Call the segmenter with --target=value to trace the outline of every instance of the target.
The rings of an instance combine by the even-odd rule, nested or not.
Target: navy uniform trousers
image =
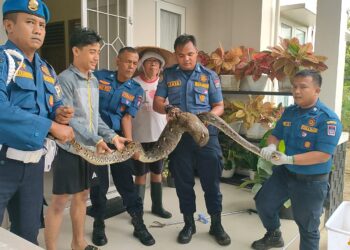
[[[112,177],[117,190],[123,199],[123,203],[126,207],[129,214],[139,213],[143,213],[143,205],[142,200],[139,195],[134,185],[132,174],[133,162],[132,158],[126,161],[114,164],[110,166]],[[92,204],[92,208],[91,212],[93,217],[99,219],[104,219],[105,217],[107,200],[106,195],[109,185],[108,172],[108,168],[104,166],[98,166],[94,168],[94,172],[96,172],[98,179],[98,185],[92,185],[90,193],[90,196]]]
[[[193,188],[195,184],[194,175],[194,166],[196,166],[200,180],[201,185],[204,192],[205,200],[208,213],[213,214],[221,213],[222,209],[222,195],[220,192],[220,179],[223,167],[222,160],[222,153],[218,138],[218,132],[216,128],[209,126],[210,140],[204,147],[199,147],[188,133],[184,133],[176,148],[169,156],[169,168],[174,178],[177,195],[179,199],[181,213],[187,215],[193,214],[196,210],[196,206],[195,202],[196,196]]]
[[[5,158],[7,147],[3,146],[0,152],[0,223],[3,219],[4,212],[7,206],[11,224],[11,232],[35,244],[38,244],[37,239],[38,232],[42,225],[41,222],[41,218],[43,202],[43,185],[44,163],[44,156],[39,162],[34,164],[32,163],[25,164],[22,162]]]
[[[320,236],[318,228],[320,223],[320,219],[323,209],[323,204],[328,192],[328,175],[303,175],[293,174],[283,166],[274,167],[272,176],[265,182],[260,190],[255,197],[256,207],[264,226],[268,230],[274,230],[280,227],[280,223],[278,214],[281,207],[290,197],[291,201],[294,219],[298,226],[301,239],[300,242],[300,250],[318,250]]]

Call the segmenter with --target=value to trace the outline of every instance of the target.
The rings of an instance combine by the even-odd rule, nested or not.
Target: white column
[[[1,25],[0,32],[0,44],[4,44],[7,40],[7,38],[4,27],[5,26]],[[2,10],[1,8],[0,15],[0,19],[2,23],[3,18],[2,14]],[[0,6],[4,5],[3,4],[3,0],[0,0]]]
[[[340,117],[341,113],[344,75],[345,53],[346,46],[345,35],[347,19],[346,10],[349,5],[350,0],[318,0],[317,7],[316,32],[315,41],[315,54],[322,55],[329,57],[326,62],[328,69],[322,73],[323,81],[322,89],[320,99],[327,105],[337,113]]]

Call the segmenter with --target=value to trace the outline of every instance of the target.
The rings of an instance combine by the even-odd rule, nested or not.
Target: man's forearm
[[[128,114],[122,118],[121,123],[122,131],[125,138],[132,140],[132,116]]]

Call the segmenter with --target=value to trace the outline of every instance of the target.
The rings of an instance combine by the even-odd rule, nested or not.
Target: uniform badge
[[[307,135],[308,134],[304,131],[302,131],[302,137],[306,137]]]
[[[337,124],[337,122],[335,121],[327,121],[327,124]]]
[[[311,144],[311,142],[309,141],[305,141],[304,144],[305,149],[306,148],[310,148]]]
[[[126,106],[125,105],[121,105],[120,110],[122,112],[124,112],[126,110]]]
[[[61,98],[62,94],[61,88],[60,85],[56,85],[54,86],[57,94],[58,98]]]
[[[142,96],[138,96],[137,107],[139,107],[142,102],[143,98]]]
[[[336,134],[336,126],[334,125],[328,125],[327,128],[327,134],[330,136],[335,136]]]
[[[52,76],[51,75],[48,68],[46,66],[42,66],[41,69],[44,74],[48,76]]]
[[[214,79],[214,84],[216,88],[219,88],[220,86],[220,79],[218,78],[216,79]]]
[[[316,122],[317,121],[313,118],[310,118],[308,122],[308,125],[312,127],[315,126]]]
[[[53,107],[54,103],[54,99],[52,95],[50,95],[49,99],[49,103],[50,107]]]
[[[199,79],[200,79],[201,82],[207,82],[208,78],[205,74],[201,74]]]
[[[205,100],[205,95],[199,95],[199,100],[202,102],[206,101]]]
[[[39,6],[39,4],[37,0],[29,0],[28,5],[28,9],[32,11],[37,11]]]

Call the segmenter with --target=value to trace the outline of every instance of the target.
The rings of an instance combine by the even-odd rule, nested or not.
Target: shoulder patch
[[[214,84],[216,88],[220,88],[221,85],[220,80],[219,78],[215,78],[214,80]]]
[[[335,136],[336,134],[336,125],[327,125],[327,135],[330,136]]]

